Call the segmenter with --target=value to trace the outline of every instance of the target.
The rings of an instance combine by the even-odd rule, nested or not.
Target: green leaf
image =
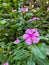
[[[16,60],[20,60],[21,59],[22,60],[26,58],[30,55],[26,50],[17,50],[16,54],[15,52],[14,55],[13,59]]]
[[[29,48],[35,56],[39,57],[40,58],[45,59],[46,57],[46,51],[45,44],[41,44],[35,45],[35,44],[32,46],[33,45],[29,46]]]
[[[5,20],[1,20],[0,23],[2,25],[6,23],[6,21]]]
[[[48,37],[45,36],[44,38],[44,36],[40,36],[40,39],[47,40],[49,40]]]
[[[36,60],[38,61],[36,61],[38,65],[49,65],[49,62],[47,58],[43,60],[38,58]]]
[[[33,13],[26,13],[26,16],[33,16]]]
[[[35,63],[33,59],[31,58],[33,57],[29,57],[27,63],[27,65],[35,65]]]
[[[49,46],[46,46],[46,53],[49,57]]]

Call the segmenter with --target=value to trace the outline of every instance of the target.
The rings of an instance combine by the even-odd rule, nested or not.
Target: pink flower
[[[6,63],[3,64],[5,65],[9,65],[7,61]]]
[[[20,41],[21,40],[17,39],[13,42],[16,44],[20,43]]]
[[[12,12],[16,12],[16,10],[12,10]]]
[[[20,9],[20,11],[25,12],[29,11],[28,10],[28,8],[24,7]]]
[[[37,17],[33,17],[30,21],[37,20],[41,20]]]
[[[49,7],[46,9],[49,10]]]
[[[28,44],[29,45],[33,43],[38,43],[40,39],[38,37],[40,36],[37,29],[35,28],[33,29],[28,29],[26,30],[24,36],[23,34],[23,39],[25,39],[27,45]]]

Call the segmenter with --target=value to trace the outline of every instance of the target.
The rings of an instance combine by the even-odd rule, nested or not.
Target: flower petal
[[[33,42],[34,43],[38,43],[40,39],[36,37],[34,37],[32,38]]]
[[[23,37],[23,39],[25,39],[29,38],[29,35],[28,34],[24,34]]]
[[[32,34],[32,30],[31,29],[27,29],[25,32],[25,33]]]
[[[49,10],[49,7],[46,9]]]
[[[33,29],[31,29],[33,33],[39,30],[36,28]]]
[[[37,20],[41,20],[37,17],[32,17],[34,18],[30,19],[30,21]]]
[[[34,34],[34,36],[40,36],[38,32],[36,31]]]
[[[26,39],[26,44],[30,45],[31,43],[32,45],[32,42],[31,38],[27,38],[29,39]]]
[[[20,9],[20,11],[25,12],[29,11],[28,10],[28,8],[24,7]]]
[[[8,62],[7,62],[2,65],[8,65]]]
[[[16,10],[12,10],[12,12],[16,12]]]
[[[20,41],[21,40],[17,39],[13,42],[16,44],[20,43]]]

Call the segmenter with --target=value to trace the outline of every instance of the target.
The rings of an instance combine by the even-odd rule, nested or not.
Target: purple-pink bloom
[[[2,64],[5,65],[9,65],[7,61],[6,63]]]
[[[28,8],[24,7],[20,9],[20,11],[25,12],[29,11],[28,10]]]
[[[13,42],[16,44],[20,43],[20,41],[21,40],[17,39]]]
[[[37,20],[41,20],[37,17],[32,17],[34,18],[30,19],[30,21]]]
[[[49,7],[46,9],[49,10]]]
[[[16,12],[16,10],[12,10],[12,12]]]
[[[25,39],[27,45],[28,44],[29,45],[33,43],[38,43],[40,39],[39,38],[40,35],[39,34],[38,29],[34,28],[35,29],[28,29],[26,30],[24,36],[23,34],[23,39]]]

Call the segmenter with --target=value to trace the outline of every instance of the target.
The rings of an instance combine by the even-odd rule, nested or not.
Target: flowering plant
[[[34,0],[33,1],[29,0],[31,1],[27,0],[28,1],[24,0],[0,0],[0,65],[49,65],[49,5],[48,7],[49,1],[45,0],[46,1],[42,0],[44,1],[41,0],[41,1],[36,0],[34,3]],[[26,3],[27,1],[27,5]]]

